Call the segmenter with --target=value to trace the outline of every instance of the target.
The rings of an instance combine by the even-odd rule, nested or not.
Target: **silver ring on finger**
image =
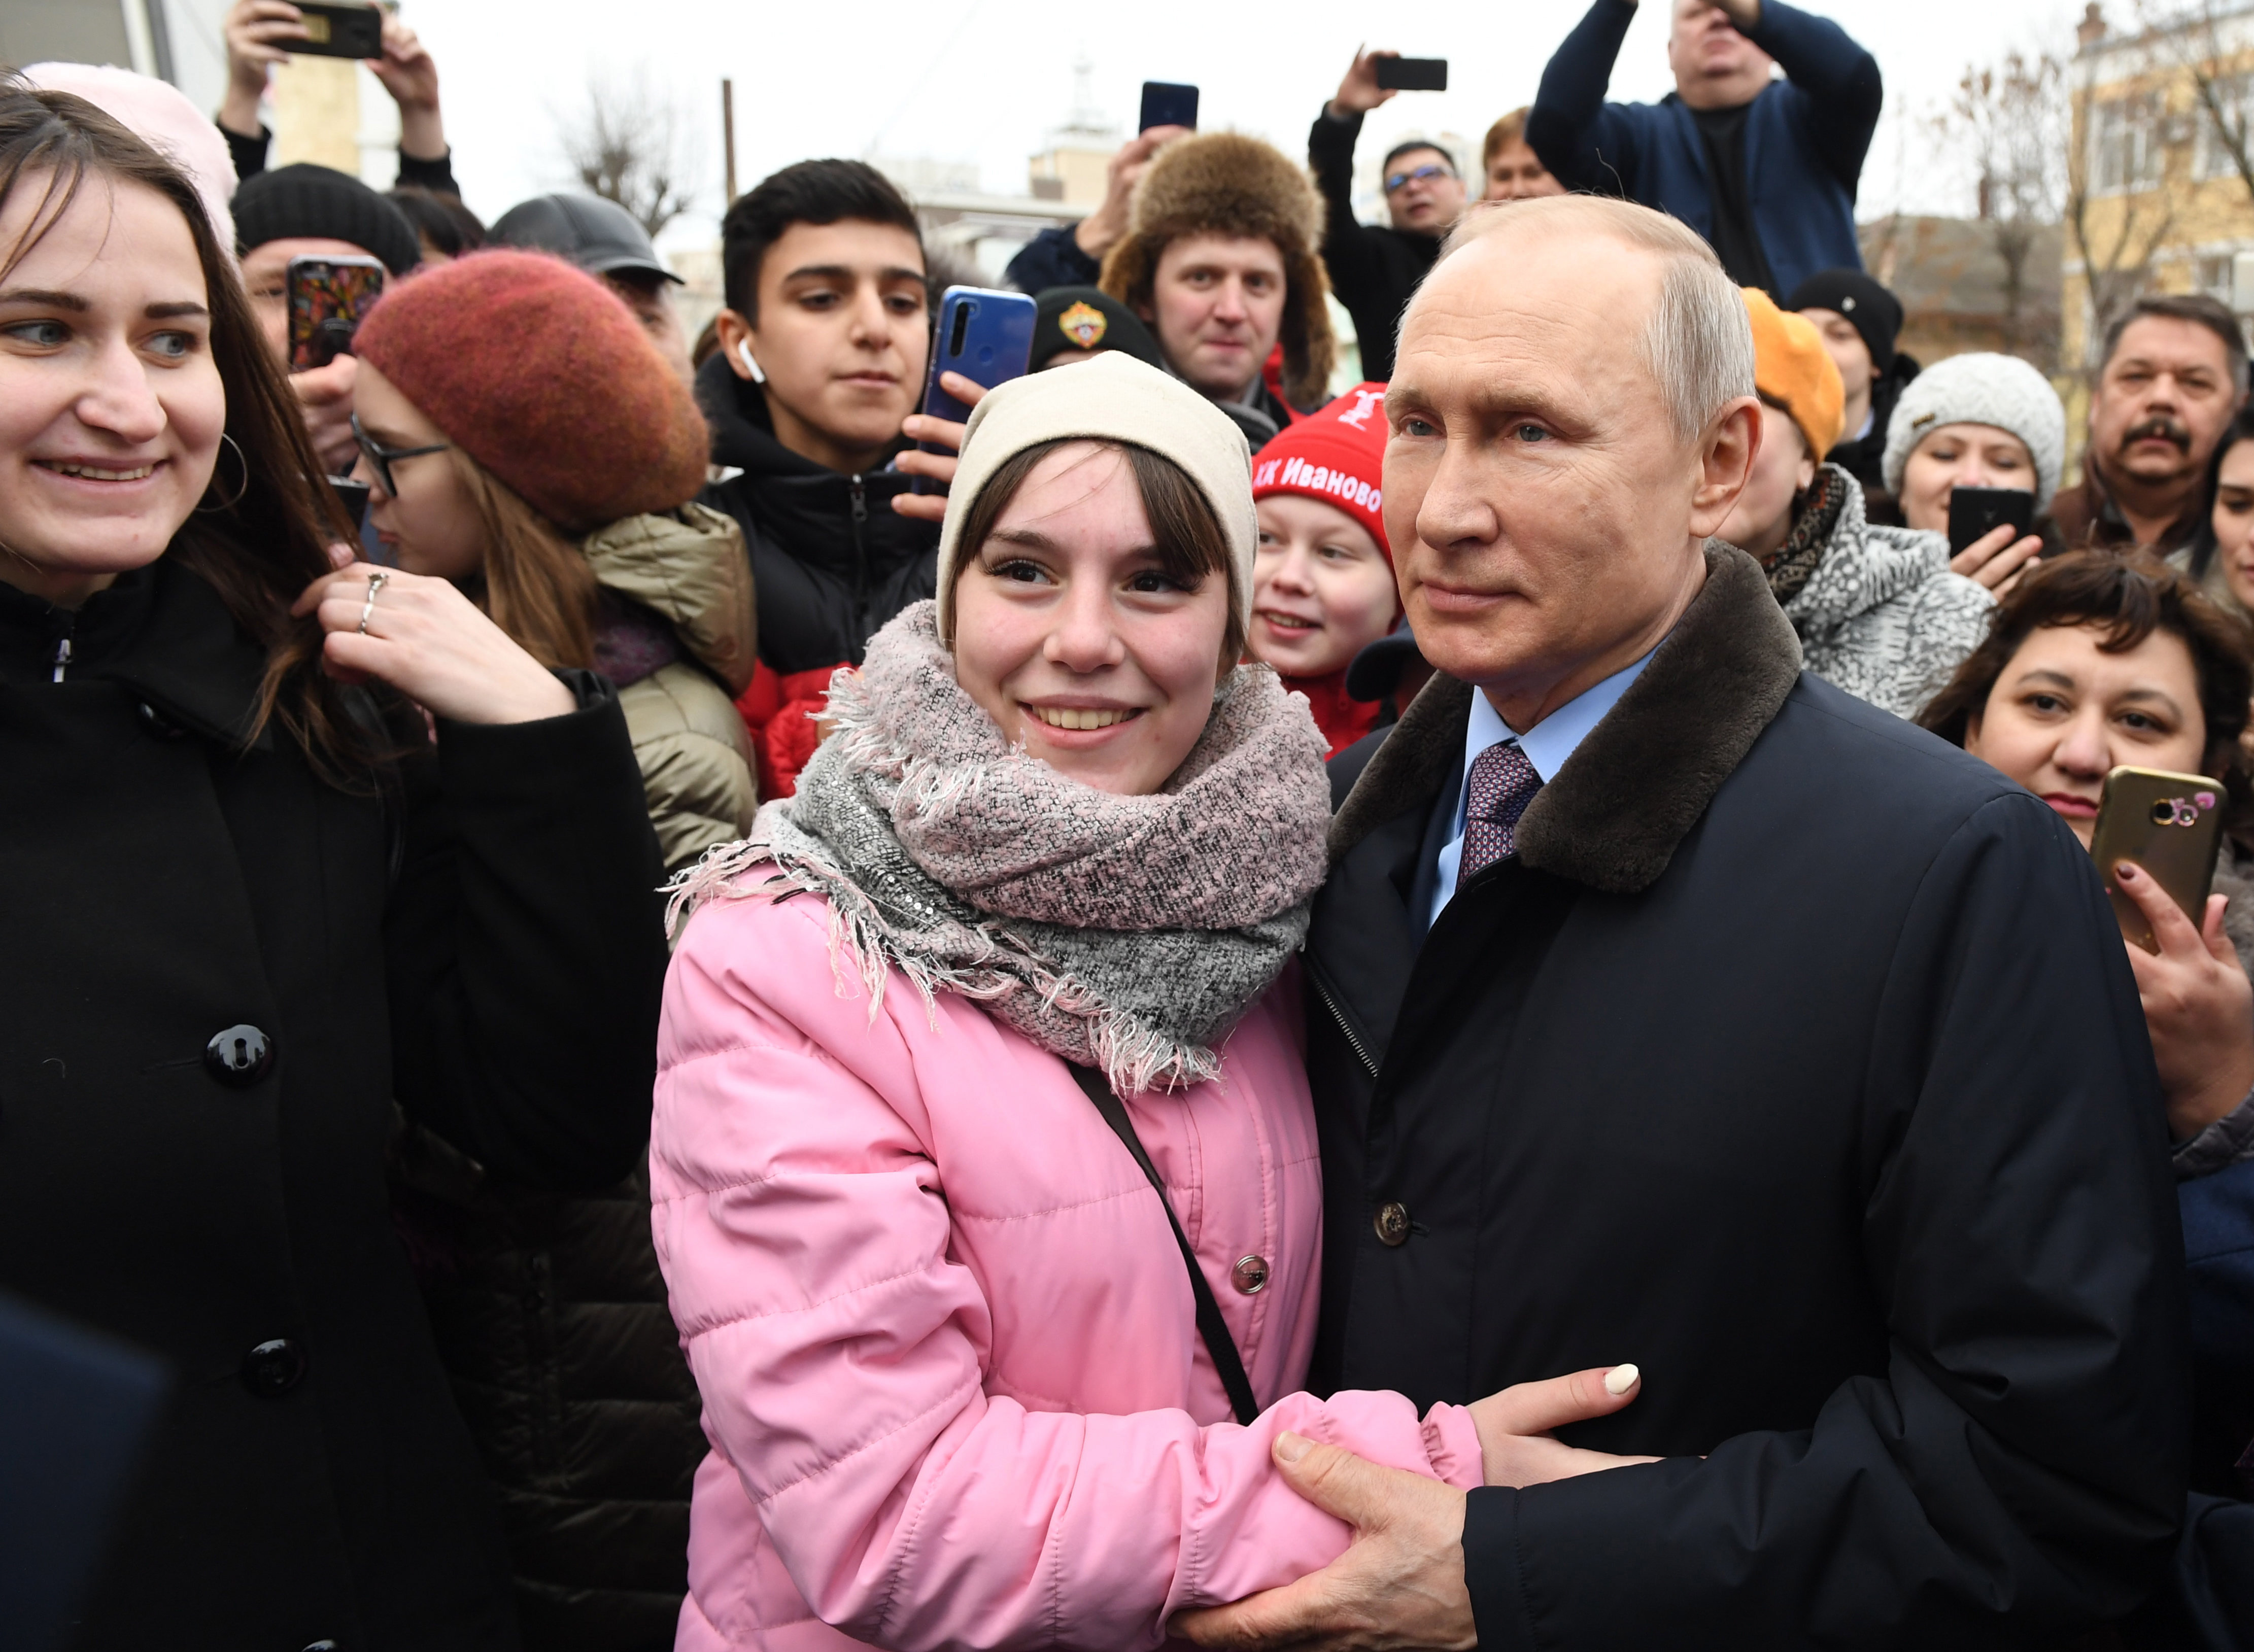
[[[379,569],[370,570],[368,590],[357,630],[361,636],[368,634],[369,621],[378,596],[390,578],[388,570]]]

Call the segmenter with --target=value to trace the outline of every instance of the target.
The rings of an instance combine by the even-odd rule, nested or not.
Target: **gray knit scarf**
[[[1301,698],[1287,695],[1267,667],[1240,667],[1226,681],[1198,744],[1158,794],[1125,797],[1089,788],[1005,744],[999,728],[958,683],[928,600],[905,610],[871,640],[862,669],[833,679],[827,710],[834,729],[800,775],[795,797],[764,805],[748,839],[714,850],[674,886],[673,915],[710,899],[816,891],[830,901],[833,964],[856,970],[877,1014],[889,964],[925,994],[947,990],[977,1001],[1004,1024],[1067,1060],[1101,1068],[1121,1093],[1182,1087],[1218,1075],[1217,1046],[1305,937],[1310,897],[1323,878],[1329,798],[1321,739]]]

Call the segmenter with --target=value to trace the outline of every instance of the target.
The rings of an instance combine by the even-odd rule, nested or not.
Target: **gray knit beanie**
[[[1991,352],[1951,356],[1924,370],[1903,388],[1889,422],[1883,458],[1883,477],[1888,491],[1900,494],[1908,457],[1927,433],[1943,425],[1962,423],[1991,425],[2019,438],[2030,452],[2037,473],[2036,509],[2045,510],[2060,484],[2064,462],[2065,415],[2057,394],[2039,370],[2019,358]]]
[[[1230,550],[1232,614],[1242,622],[1250,617],[1258,529],[1250,487],[1250,452],[1243,434],[1212,402],[1174,378],[1119,351],[1110,351],[1086,362],[1010,380],[987,394],[969,419],[957,472],[952,482],[938,551],[937,590],[948,591],[966,517],[985,484],[1008,459],[1031,447],[1055,440],[1085,439],[1141,446],[1172,462],[1193,481],[1213,509]]]

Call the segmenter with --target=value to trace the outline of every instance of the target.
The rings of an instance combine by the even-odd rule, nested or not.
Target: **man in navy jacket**
[[[1525,129],[1528,141],[1545,165],[1571,190],[1618,194],[1673,215],[1709,239],[1733,282],[1782,297],[1819,270],[1862,267],[1852,214],[1861,171],[1884,98],[1878,63],[1836,24],[1774,0],[1674,0],[1669,54],[1678,89],[1658,104],[1620,104],[1604,101],[1614,60],[1635,12],[1637,0],[1598,0],[1548,63]]]
[[[1695,234],[1648,208],[1583,195],[1474,210],[1409,305],[1388,398],[1383,508],[1404,606],[1435,676],[1394,725],[1334,759],[1330,865],[1300,959],[1325,1194],[1323,1297],[1309,1384],[1472,1405],[1484,1482],[1468,1493],[1286,1433],[1275,1443],[1278,1474],[1354,1530],[1354,1544],[1324,1572],[1244,1601],[1176,1617],[1173,1631],[1220,1652],[1815,1648],[1856,1652],[2056,1645],[2132,1610],[2163,1572],[2185,1509],[2188,1368],[2183,1262],[2156,1075],[2133,977],[2090,857],[2043,802],[1966,754],[1803,672],[1798,642],[1753,558],[1715,538],[1754,462],[1760,427],[1741,298]],[[1532,1415],[1505,1390],[1576,1371],[1582,1390]]]

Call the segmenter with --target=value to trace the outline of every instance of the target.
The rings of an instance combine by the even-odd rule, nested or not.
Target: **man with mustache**
[[[2230,310],[2210,296],[2192,293],[2138,298],[2108,330],[2101,375],[2092,399],[2082,483],[2057,495],[2052,513],[2068,545],[2106,548],[2145,547],[2165,556],[2190,542],[2207,510],[2203,482],[2215,447],[2247,394],[2249,369],[2246,344]]]

